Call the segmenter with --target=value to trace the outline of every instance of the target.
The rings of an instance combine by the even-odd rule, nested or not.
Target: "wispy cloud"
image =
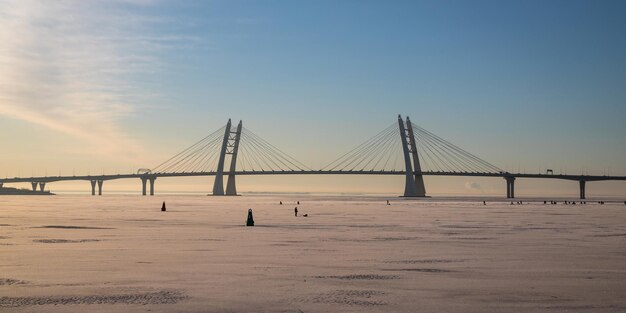
[[[60,1],[0,0],[0,114],[5,116],[39,125],[76,138],[84,145],[90,145],[88,151],[99,154],[112,154],[132,160],[139,154],[138,146],[120,125],[120,120],[133,114],[153,96],[150,91],[138,87],[131,78],[156,72],[162,64],[158,54],[174,41],[182,39],[174,36],[160,36],[153,28],[165,22],[158,17],[142,15],[127,9],[129,5],[151,5],[154,1],[145,0],[91,1]]]

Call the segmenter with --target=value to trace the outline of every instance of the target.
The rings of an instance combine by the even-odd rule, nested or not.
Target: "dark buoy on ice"
[[[164,201],[162,205],[161,211],[164,212],[166,211],[166,206]]]
[[[252,209],[249,209],[248,212],[247,220],[246,222],[246,226],[254,226],[254,221],[253,216]]]

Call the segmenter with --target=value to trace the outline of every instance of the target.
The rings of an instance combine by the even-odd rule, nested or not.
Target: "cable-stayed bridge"
[[[152,169],[142,169],[135,173],[111,175],[59,176],[0,178],[0,189],[4,184],[30,182],[34,192],[39,188],[42,192],[48,182],[84,180],[90,182],[92,195],[101,195],[104,181],[118,179],[141,179],[143,195],[154,195],[156,178],[166,177],[214,176],[212,195],[237,195],[236,184],[236,177],[242,175],[401,175],[405,180],[404,197],[426,197],[426,189],[423,176],[499,177],[505,179],[507,188],[506,198],[515,198],[515,179],[520,178],[546,178],[579,181],[580,199],[585,199],[586,183],[591,181],[612,180],[626,180],[626,176],[548,174],[509,173],[415,124],[407,116],[405,121],[399,115],[397,121],[374,136],[340,156],[320,169],[311,169],[245,127],[241,121],[235,126],[228,120],[227,124]],[[224,178],[228,182],[224,188]]]

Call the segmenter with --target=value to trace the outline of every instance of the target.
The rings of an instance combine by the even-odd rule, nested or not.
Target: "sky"
[[[243,121],[245,127],[313,169],[322,167],[395,122],[398,114],[506,171],[534,173],[552,169],[557,173],[626,175],[626,14],[626,1],[167,1],[163,0],[62,1],[0,0],[0,177],[137,172],[137,168],[151,168],[223,126],[229,118]],[[280,177],[239,178],[239,191],[340,192],[402,192],[402,177]],[[506,186],[503,179],[426,178],[427,191],[432,194],[504,194]],[[538,194],[549,193],[577,195],[576,182],[527,180],[516,193]],[[212,189],[212,178],[160,179],[156,190],[204,192]],[[596,194],[626,195],[625,183],[588,183]],[[106,182],[105,190],[141,190],[139,181]],[[51,191],[89,190],[88,182],[50,184]]]

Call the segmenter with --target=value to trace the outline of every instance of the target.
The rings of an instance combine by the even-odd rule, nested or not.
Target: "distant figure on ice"
[[[161,211],[164,212],[166,211],[166,205],[164,201],[162,205]]]
[[[297,201],[297,205],[300,205],[300,203],[301,202]]]
[[[387,205],[390,205],[390,203],[388,199],[386,202]]]
[[[281,206],[283,204],[281,200],[279,203]]]
[[[246,222],[246,226],[254,226],[254,221],[253,216],[252,209],[249,209],[248,212],[247,220]]]
[[[486,205],[486,201],[483,201],[483,205]]]
[[[298,209],[296,206],[294,209],[295,216],[297,217],[298,215]]]
[[[304,214],[303,217],[308,217],[308,214]]]

